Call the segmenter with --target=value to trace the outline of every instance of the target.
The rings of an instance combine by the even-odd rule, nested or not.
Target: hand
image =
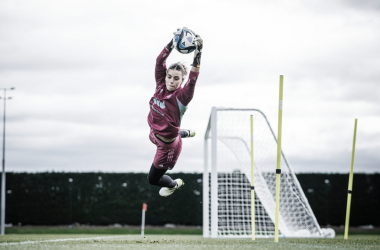
[[[177,28],[177,31],[176,31],[172,33],[176,36],[177,34],[179,36],[181,33],[183,29],[189,29],[187,27],[183,27],[181,30],[181,28]]]
[[[169,40],[171,41],[166,45],[166,48],[169,52],[173,50],[172,49],[174,48],[173,42],[173,39]]]
[[[167,44],[166,48],[169,52],[170,51],[174,48],[173,41],[174,37],[173,37],[169,43]],[[182,30],[181,28],[177,28],[177,31],[173,32],[173,35],[175,36],[179,36],[181,34]],[[187,27],[183,27],[184,30]]]
[[[196,35],[196,39],[195,37],[194,42],[196,46],[196,48],[194,52],[194,58],[192,66],[195,67],[199,68],[200,66],[201,57],[203,46],[203,39],[199,36],[201,35]]]
[[[174,36],[178,36],[177,35],[179,36],[181,34],[182,30],[181,28],[177,28],[177,31],[173,32]],[[184,28],[186,28],[185,26]]]
[[[196,49],[194,53],[198,53],[196,52],[198,49],[198,52],[202,52],[203,44],[203,39],[199,36],[201,35],[196,35],[196,38],[192,41],[195,43],[196,47]]]

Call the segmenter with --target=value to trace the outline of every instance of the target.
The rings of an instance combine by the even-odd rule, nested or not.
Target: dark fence
[[[158,195],[159,187],[148,185],[147,174],[135,174],[129,173],[125,174],[103,173],[39,173],[35,174],[19,173],[7,173],[7,189],[6,222],[15,224],[52,225],[69,224],[74,223],[104,225],[118,223],[122,224],[137,225],[141,223],[141,211],[143,202],[148,203],[148,211],[146,215],[147,224],[158,225],[169,223],[192,225],[202,225],[201,216],[202,211],[201,196],[202,183],[200,174],[176,174],[170,175],[175,178],[182,178],[186,184],[179,194],[164,198]]]
[[[152,225],[162,225],[168,223],[184,225],[202,225],[202,174],[188,174],[180,173],[171,175],[172,178],[182,178],[186,183],[182,190],[169,197],[164,198],[158,195],[159,187],[148,185],[147,174],[131,173],[7,173],[6,223],[40,225],[59,225],[77,222],[81,224],[107,225],[116,223],[132,225],[137,225],[141,223],[141,211],[143,202],[148,203],[148,211],[146,215],[146,223]],[[348,179],[348,174],[297,174],[298,178],[318,221],[322,225],[343,225],[345,220]],[[380,226],[380,218],[376,212],[380,210],[380,174],[355,174],[354,181],[350,225],[354,226],[371,224],[375,226]]]
[[[298,174],[297,177],[320,225],[344,225],[345,221],[347,201],[347,195],[349,174]],[[351,205],[350,226],[369,225],[380,226],[380,218],[377,214],[380,208],[380,174],[355,174],[353,180],[353,189]]]

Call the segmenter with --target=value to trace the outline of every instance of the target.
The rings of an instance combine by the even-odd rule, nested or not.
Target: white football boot
[[[170,195],[176,190],[183,186],[185,184],[182,179],[175,179],[177,180],[173,180],[177,183],[175,187],[171,188],[166,187],[162,187],[159,192],[160,195],[164,197],[166,197]]]
[[[180,134],[181,138],[183,138],[194,137],[196,134],[195,130],[185,129],[180,129]]]

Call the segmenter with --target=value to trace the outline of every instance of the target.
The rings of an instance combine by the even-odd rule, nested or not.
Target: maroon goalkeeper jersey
[[[156,86],[155,92],[149,103],[150,107],[150,111],[148,117],[148,122],[150,127],[154,134],[158,134],[166,138],[174,138],[178,136],[182,118],[187,109],[188,104],[192,100],[196,83],[199,73],[197,72],[190,71],[189,78],[182,88],[181,86],[176,90],[172,91],[168,91],[166,87],[165,80],[167,68],[166,67],[166,60],[171,53],[164,48],[156,60],[155,72]],[[164,53],[167,56],[163,57]]]

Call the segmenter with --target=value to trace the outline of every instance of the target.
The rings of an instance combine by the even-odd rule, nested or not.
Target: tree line
[[[81,224],[100,225],[106,225],[118,223],[124,225],[140,225],[141,219],[142,203],[147,203],[146,223],[150,225],[163,225],[167,223],[182,225],[202,225],[202,174],[181,173],[171,174],[171,178],[182,178],[185,182],[185,186],[181,190],[166,198],[159,196],[159,187],[149,185],[146,174],[136,173],[49,173],[7,173],[6,192],[6,223],[29,225],[68,225],[76,222]],[[348,174],[325,174],[304,173],[296,175],[320,225],[344,225],[347,199]],[[380,208],[380,174],[355,174],[354,178],[350,226],[370,225],[380,226],[380,218],[376,213]]]

